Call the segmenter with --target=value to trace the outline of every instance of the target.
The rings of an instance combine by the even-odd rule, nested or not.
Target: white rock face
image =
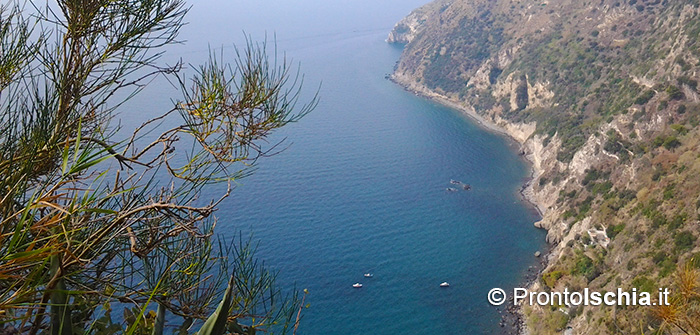
[[[423,8],[419,8],[410,13],[409,15],[397,23],[389,34],[386,41],[389,43],[395,43],[406,44],[411,42],[419,31],[419,29],[426,19],[427,13]]]

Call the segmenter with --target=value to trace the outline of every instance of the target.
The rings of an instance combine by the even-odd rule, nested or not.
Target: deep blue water
[[[280,284],[308,289],[311,308],[306,310],[299,334],[477,334],[500,333],[497,310],[486,302],[486,294],[491,287],[516,287],[529,265],[535,264],[533,253],[544,248],[544,233],[532,227],[538,216],[516,193],[528,174],[528,168],[507,139],[483,130],[460,113],[412,95],[384,78],[401,55],[401,48],[383,42],[394,23],[424,1],[333,1],[320,2],[296,1],[209,1],[195,4],[181,36],[188,44],[172,48],[168,57],[181,57],[187,62],[197,63],[206,59],[208,47],[223,47],[224,53],[234,54],[230,43],[242,41],[243,29],[257,40],[276,34],[278,50],[286,52],[288,58],[301,63],[308,98],[322,81],[320,104],[313,113],[277,133],[274,139],[288,138],[289,148],[278,155],[261,161],[254,175],[243,180],[219,210],[219,232],[236,237],[241,230],[260,240],[258,256],[280,273]],[[451,178],[472,184],[472,191],[444,192]],[[169,101],[167,89],[163,89],[148,100],[155,105]],[[437,285],[447,280],[452,286],[443,290]],[[365,284],[361,290],[350,287],[356,281]],[[374,272],[374,278],[363,279],[364,272]]]

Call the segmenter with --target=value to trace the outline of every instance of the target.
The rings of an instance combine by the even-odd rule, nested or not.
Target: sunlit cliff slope
[[[396,25],[387,41],[407,44],[392,79],[415,92],[451,104],[496,125],[522,144],[522,153],[534,164],[534,179],[524,192],[543,211],[543,220],[535,224],[548,230],[547,240],[553,244],[550,261],[532,288],[539,290],[582,290],[612,291],[618,288],[656,292],[659,287],[672,287],[674,300],[671,308],[587,306],[523,307],[530,334],[556,334],[571,328],[575,334],[623,334],[678,333],[700,331],[695,269],[700,267],[700,135],[700,96],[698,89],[700,62],[700,0],[609,0],[591,1],[439,0],[418,9]]]

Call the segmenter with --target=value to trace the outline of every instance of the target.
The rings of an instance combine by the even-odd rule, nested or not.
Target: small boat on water
[[[462,184],[462,182],[455,180],[451,179],[450,182],[452,184],[457,185]]]
[[[451,285],[447,282],[443,282],[438,286],[443,287],[448,287]]]
[[[462,186],[464,190],[470,190],[471,188],[472,187],[468,184],[463,184],[463,186]]]
[[[449,187],[445,189],[447,190],[445,191],[450,192],[455,192],[459,191],[455,188]]]
[[[372,278],[373,276],[373,274],[371,273],[365,273],[364,276],[366,278]]]
[[[360,283],[356,283],[351,286],[354,288],[362,288],[363,285]]]

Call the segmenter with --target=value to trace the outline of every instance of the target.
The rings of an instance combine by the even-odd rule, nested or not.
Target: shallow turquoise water
[[[519,158],[512,142],[481,129],[456,111],[412,95],[384,78],[401,54],[401,48],[384,43],[387,32],[397,20],[424,1],[382,3],[329,1],[322,6],[301,2],[220,3],[215,1],[195,4],[182,37],[190,42],[174,48],[170,54],[196,64],[205,58],[207,45],[224,45],[224,52],[232,54],[231,42],[240,42],[244,28],[256,39],[264,38],[264,31],[277,31],[278,49],[286,51],[288,57],[301,63],[308,96],[322,80],[321,103],[312,114],[276,134],[275,139],[287,137],[292,145],[283,153],[262,161],[253,177],[245,178],[216,215],[220,218],[219,231],[235,237],[241,229],[261,241],[258,256],[280,273],[280,283],[308,289],[311,308],[306,311],[299,334],[478,334],[500,333],[497,310],[486,302],[486,293],[493,287],[509,288],[518,285],[528,266],[535,263],[533,253],[544,248],[544,232],[532,227],[538,216],[516,193],[528,174],[527,165]],[[444,192],[451,178],[471,184],[472,191]],[[164,95],[154,96],[150,103],[168,102]],[[447,280],[452,286],[443,290],[437,285]],[[361,290],[350,287],[356,281],[365,284]],[[363,279],[364,272],[374,272],[374,278]]]

